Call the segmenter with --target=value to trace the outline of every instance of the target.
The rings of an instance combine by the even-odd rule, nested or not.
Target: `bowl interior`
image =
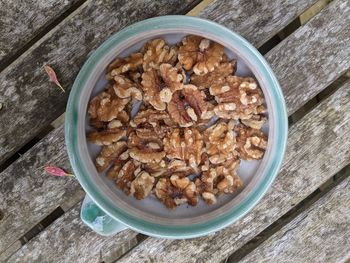
[[[79,121],[78,125],[79,129],[78,138],[81,157],[89,173],[84,175],[90,177],[94,184],[103,191],[104,195],[116,205],[129,213],[148,221],[173,225],[186,225],[205,221],[224,214],[227,210],[237,206],[241,200],[253,190],[255,185],[260,181],[264,166],[268,161],[270,153],[269,149],[271,138],[271,130],[274,124],[272,117],[263,127],[264,134],[268,134],[269,139],[268,148],[263,159],[258,161],[242,161],[238,170],[238,174],[244,182],[244,188],[234,194],[226,194],[219,197],[218,202],[214,205],[208,205],[200,198],[197,206],[182,205],[173,210],[168,210],[156,197],[152,195],[140,201],[128,196],[115,186],[114,182],[106,176],[106,173],[98,174],[94,165],[94,161],[101,148],[88,142],[85,133],[93,129],[89,126],[89,121],[87,113],[87,105],[90,99],[99,93],[106,87],[107,83],[105,76],[105,69],[110,62],[117,57],[124,57],[139,50],[148,40],[160,37],[164,39],[170,45],[180,42],[185,35],[194,34],[202,36],[217,42],[225,46],[225,53],[231,59],[236,59],[238,63],[236,75],[241,76],[251,76],[256,78],[264,93],[268,110],[268,112],[273,110],[269,97],[269,89],[256,71],[253,64],[251,66],[240,52],[238,47],[229,43],[225,43],[217,36],[208,34],[204,35],[200,32],[195,32],[184,29],[170,29],[168,30],[158,30],[148,31],[147,34],[141,34],[115,46],[100,60],[93,73],[90,77],[85,87],[79,102]]]

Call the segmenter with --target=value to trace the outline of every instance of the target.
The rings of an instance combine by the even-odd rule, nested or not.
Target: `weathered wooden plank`
[[[320,87],[318,88],[323,89],[325,87],[322,83],[321,81],[320,83]],[[46,196],[43,194],[42,198],[43,198]],[[62,134],[58,136],[62,136],[63,139],[63,134]],[[290,106],[289,104],[288,106]],[[51,161],[50,163],[52,163]],[[63,144],[63,141],[62,142]],[[53,188],[53,190],[54,190],[54,189]],[[5,200],[5,202],[6,202],[6,201]],[[23,225],[23,222],[22,223]]]
[[[199,14],[200,17],[206,18],[222,24],[243,36],[257,47],[261,46],[268,40],[296,18],[299,15],[314,4],[318,0],[306,0],[302,1],[294,0],[272,1],[244,1],[238,0],[226,1],[216,0]]]
[[[171,241],[160,239],[148,239],[132,252],[126,260],[139,262],[144,260],[165,261],[190,262],[198,258],[204,262],[210,262],[226,256],[244,244],[291,208],[302,200],[326,180],[350,161],[350,152],[349,148],[350,136],[350,112],[346,112],[350,105],[350,81],[331,97],[326,100],[292,128],[290,132],[289,146],[284,165],[271,191],[250,214],[227,229],[209,237],[196,239],[188,241]],[[35,256],[46,251],[47,240],[38,238],[32,246],[32,240],[27,245]],[[95,251],[95,246],[99,247],[104,241],[104,237],[95,240],[94,245],[90,244],[88,238],[80,241],[82,247],[88,247],[87,242],[91,246],[89,251]],[[61,221],[54,222],[55,229],[65,228],[68,232],[75,232],[75,225],[67,226]],[[64,251],[69,248],[69,243],[62,243],[56,247],[60,251]],[[22,252],[16,253],[21,260],[24,256],[29,260],[29,256]],[[59,244],[60,236],[56,237],[52,236],[52,242]],[[90,229],[80,230],[81,235],[90,234]],[[340,151],[336,156],[334,151]],[[183,258],[178,255],[182,254]]]
[[[209,236],[190,240],[171,240],[148,238],[122,258],[119,262],[133,262],[137,260],[144,262],[215,262],[226,257],[231,254],[275,221],[310,194],[329,178],[344,167],[350,162],[350,105],[350,80],[336,92],[294,125],[290,129],[286,156],[280,173],[269,191],[254,209],[240,220],[223,230]]]
[[[334,1],[306,24],[291,35],[271,51],[265,56],[267,60],[271,65],[282,87],[288,105],[288,113],[291,114],[313,97],[323,90],[322,86],[328,86],[341,75],[347,71],[350,67],[350,32],[350,2],[347,0]]]
[[[350,177],[347,177],[345,180],[320,199],[308,209],[300,214],[287,225],[277,232],[249,254],[243,258],[242,263],[257,262],[278,262],[282,263],[287,262],[344,262],[350,258],[350,241],[349,237],[350,233]],[[350,168],[347,173],[350,174]]]
[[[36,111],[30,111],[34,104],[38,106],[43,103],[43,109],[47,107],[58,112],[56,107],[60,102],[65,103],[66,99],[65,95],[48,83],[46,74],[42,72],[41,66],[44,61],[53,60],[57,63],[61,62],[65,64],[65,70],[72,81],[74,68],[76,73],[79,67],[75,64],[82,64],[86,54],[119,28],[136,21],[151,16],[184,11],[196,1],[175,1],[171,3],[167,1],[135,1],[131,2],[95,1],[88,1],[61,25],[56,28],[51,34],[24,55],[26,63],[36,63],[38,59],[42,61],[34,71],[25,65],[18,65],[19,60],[9,67],[16,66],[25,67],[26,77],[16,84],[12,82],[2,82],[0,89],[0,103],[6,97],[10,100],[4,101],[4,106],[0,113],[0,159],[2,154],[7,154],[8,146],[30,133],[34,134],[38,129],[34,126],[29,130],[23,129],[22,124],[31,118],[42,124],[42,120],[51,115],[44,111],[37,115]],[[43,173],[43,167],[48,161],[52,164],[63,167],[69,167],[69,162],[65,151],[63,127],[53,132],[24,156],[1,174],[0,183],[0,210],[6,216],[0,222],[0,235],[4,238],[0,239],[0,253],[8,247],[58,206],[62,203],[72,206],[83,197],[83,192],[74,179],[49,177]],[[19,94],[26,94],[27,97],[20,99],[17,110],[21,111],[21,116],[11,120],[7,117],[15,111],[11,100],[19,99]],[[24,84],[33,79],[41,79],[43,89],[38,93],[35,86],[30,87]],[[14,124],[12,136],[8,133],[6,128]],[[117,19],[111,15],[119,12],[120,14]],[[65,46],[72,49],[64,50]],[[41,100],[45,96],[45,103]],[[23,86],[18,86],[21,82]]]
[[[73,178],[59,178],[45,174],[43,167],[47,164],[52,164],[62,167],[70,167],[69,162],[64,143],[64,129],[61,127],[50,134],[4,171],[0,174],[0,210],[3,217],[0,221],[0,253],[12,244],[62,203],[69,202],[74,204],[83,198],[84,194],[77,181]]]
[[[42,232],[30,242],[23,246],[21,250],[14,254],[4,262],[14,263],[17,262],[73,262],[77,263],[98,262],[103,262],[107,263],[112,262],[129,250],[129,248],[136,245],[137,241],[136,237],[137,233],[130,230],[123,231],[122,233],[109,237],[102,237],[83,224],[79,216],[80,205],[77,205],[52,224],[43,232]],[[42,248],[40,250],[34,249],[38,247]]]
[[[0,262],[6,262],[4,261],[8,259],[6,258],[8,258],[22,247],[22,245],[20,241],[18,240],[9,247],[3,252],[1,253],[0,251]]]
[[[84,4],[26,52],[22,56],[0,73],[0,103],[4,103],[0,115],[0,164],[8,157],[37,134],[42,129],[64,112],[69,92],[63,93],[49,81],[42,67],[46,63],[54,67],[63,85],[68,92],[75,77],[89,53],[97,47],[111,35],[127,25],[153,16],[171,14],[183,14],[199,0],[153,1],[149,0],[125,1],[117,1],[103,0],[95,1],[89,0]]]
[[[64,94],[49,82],[41,66],[45,63],[51,64],[56,70],[63,85],[68,91],[76,75],[88,54],[109,36],[123,27],[133,22],[156,15],[185,12],[197,0],[155,1],[96,1],[88,0],[85,4],[65,20],[0,74],[0,101],[4,106],[0,113],[0,164],[64,111],[69,91]],[[249,39],[256,44],[262,43],[286,25],[316,0],[310,0],[301,1],[287,0],[273,4],[260,3],[249,1],[235,0],[230,5],[231,1],[216,1],[203,11],[202,16],[227,25]],[[228,11],[231,11],[228,15],[224,16]],[[217,15],[210,16],[211,12]]]
[[[18,51],[31,40],[39,34],[46,27],[71,7],[73,7],[83,1],[81,0],[61,0],[39,1],[26,0],[22,1],[18,1],[0,0],[0,65],[1,65]]]

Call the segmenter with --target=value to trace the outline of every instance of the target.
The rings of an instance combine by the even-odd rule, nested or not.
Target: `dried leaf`
[[[75,176],[72,174],[70,174],[66,172],[62,169],[58,167],[52,166],[45,166],[44,168],[46,172],[50,174],[50,175],[57,176],[61,176],[59,177],[66,176]]]
[[[49,66],[48,65],[44,65],[44,68],[50,79],[50,81],[54,82],[64,93],[65,91],[63,87],[62,87],[57,78],[57,76],[54,70]]]

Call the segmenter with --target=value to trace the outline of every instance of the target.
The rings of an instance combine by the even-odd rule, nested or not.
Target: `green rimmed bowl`
[[[286,147],[287,135],[287,118],[286,109],[282,93],[277,80],[268,64],[258,51],[242,37],[222,26],[213,22],[203,19],[185,16],[163,16],[142,21],[127,27],[111,37],[94,52],[84,65],[76,79],[69,97],[66,113],[65,131],[68,153],[75,175],[87,194],[82,206],[81,215],[83,221],[97,232],[103,235],[110,235],[126,228],[130,228],[142,233],[153,236],[171,238],[191,238],[205,235],[221,229],[233,223],[254,207],[266,192],[276,176],[281,164]],[[86,141],[86,132],[91,129],[88,125],[87,106],[90,99],[105,88],[107,81],[105,77],[105,68],[117,56],[125,56],[140,49],[148,40],[161,37],[171,45],[181,41],[184,36],[190,34],[199,35],[222,44],[228,57],[238,61],[237,75],[244,76],[255,76],[264,94],[268,111],[268,122],[263,129],[268,136],[268,144],[266,152],[262,160],[256,161],[242,161],[238,173],[246,186],[234,195],[225,195],[220,197],[215,205],[208,205],[201,201],[196,207],[182,205],[174,211],[166,209],[155,197],[149,197],[140,201],[126,195],[104,174],[98,174],[93,161],[100,149]]]

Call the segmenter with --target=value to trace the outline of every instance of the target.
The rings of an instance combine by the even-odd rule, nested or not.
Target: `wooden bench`
[[[317,0],[255,1],[232,0],[201,1],[91,1],[57,1],[62,3],[53,6],[28,1],[18,2],[18,11],[8,3],[5,7],[12,12],[5,12],[0,19],[0,101],[0,161],[2,165],[0,179],[0,262],[129,262],[217,262],[221,260],[250,262],[273,261],[282,262],[306,260],[310,262],[338,262],[349,258],[349,242],[345,240],[350,228],[349,213],[349,169],[342,169],[350,164],[350,78],[345,74],[350,68],[350,2],[346,0],[334,0],[323,8],[317,15],[273,46],[273,39],[295,19],[314,4]],[[131,230],[126,230],[112,237],[102,237],[93,232],[82,223],[79,217],[80,202],[85,194],[74,178],[56,178],[43,173],[44,164],[52,164],[69,169],[69,163],[64,143],[64,131],[62,126],[52,130],[49,124],[64,112],[70,88],[80,68],[89,55],[108,37],[122,28],[139,20],[158,15],[188,13],[221,23],[245,37],[258,48],[270,46],[270,50],[265,55],[282,86],[290,116],[298,116],[299,120],[290,126],[287,152],[280,172],[271,189],[253,210],[243,218],[227,228],[209,236],[190,240],[169,240],[147,237]],[[315,195],[320,187],[342,171],[342,180],[335,180],[324,194],[308,208],[296,210],[293,221],[280,223],[281,218],[307,203],[310,197]],[[53,66],[67,92],[63,93],[50,84],[41,66],[46,63]],[[265,241],[253,248],[250,243],[265,232]],[[318,103],[305,112],[303,106],[317,97]],[[26,152],[14,160],[18,150]],[[14,13],[21,14],[21,20],[14,19]],[[281,224],[278,231],[268,231]],[[306,249],[303,243],[311,244]],[[41,139],[44,130],[47,134]]]

